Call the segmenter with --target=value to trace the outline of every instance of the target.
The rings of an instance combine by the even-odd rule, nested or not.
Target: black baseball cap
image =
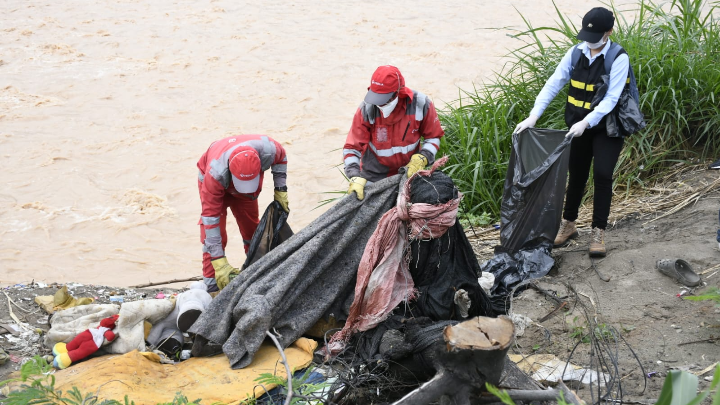
[[[596,43],[601,40],[605,32],[609,31],[613,28],[615,19],[613,13],[605,7],[597,7],[590,10],[582,19],[582,27],[576,37],[577,39],[591,43]]]

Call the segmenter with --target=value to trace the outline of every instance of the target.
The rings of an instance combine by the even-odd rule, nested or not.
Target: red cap
[[[385,104],[391,100],[393,93],[399,92],[404,85],[404,80],[398,68],[390,65],[385,65],[377,68],[372,76],[369,90],[365,98],[365,103],[376,105],[381,105]]]
[[[250,194],[257,191],[259,184],[261,168],[261,163],[256,151],[249,147],[245,148],[241,147],[234,151],[229,160],[229,169],[232,175],[233,185],[238,192],[246,194]]]

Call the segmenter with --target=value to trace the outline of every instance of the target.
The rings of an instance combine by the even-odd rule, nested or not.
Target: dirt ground
[[[703,197],[695,204],[669,216],[647,223],[662,212],[641,218],[637,215],[631,215],[616,223],[606,234],[608,256],[602,261],[596,260],[596,268],[608,281],[602,281],[593,269],[587,251],[590,237],[589,230],[580,230],[580,237],[569,246],[553,251],[557,266],[537,284],[545,290],[556,292],[558,297],[572,296],[571,286],[588,306],[587,312],[601,328],[614,327],[623,337],[638,357],[646,375],[650,374],[645,392],[641,394],[644,383],[643,372],[627,347],[621,343],[619,347],[619,374],[626,399],[652,403],[657,399],[667,372],[673,368],[697,373],[720,360],[720,308],[709,301],[689,301],[677,296],[684,291],[696,295],[720,284],[720,274],[713,269],[700,277],[705,282],[691,291],[655,269],[656,260],[667,258],[681,258],[689,262],[698,274],[720,263],[720,253],[716,239],[720,193],[714,192]],[[582,308],[567,297],[568,305],[544,322],[538,322],[560,304],[533,289],[523,291],[513,303],[513,312],[527,316],[535,322],[517,340],[513,352],[522,354],[551,353],[566,361],[578,339],[575,335],[588,333],[588,327]],[[571,363],[589,368],[589,344],[581,343],[571,359]],[[717,180],[717,172],[697,172],[688,182]],[[700,389],[707,388],[712,371],[700,376]],[[590,395],[587,387],[579,391],[582,398],[589,401]]]
[[[655,270],[655,261],[664,258],[684,258],[700,273],[718,264],[720,255],[715,237],[718,226],[719,191],[704,196],[695,204],[651,223],[646,222],[663,213],[655,213],[651,216],[631,215],[617,222],[606,234],[608,257],[596,262],[597,270],[610,281],[602,281],[592,268],[586,249],[589,242],[589,230],[581,230],[579,239],[567,247],[555,250],[556,266],[538,285],[568,303],[543,322],[539,321],[555,310],[558,303],[531,288],[523,292],[513,301],[512,312],[529,317],[533,321],[517,339],[512,353],[527,355],[536,354],[553,354],[565,362],[581,337],[589,331],[586,315],[604,330],[615,329],[628,343],[618,345],[618,375],[621,380],[625,400],[651,403],[658,397],[664,378],[671,369],[681,369],[697,373],[720,360],[720,308],[708,301],[696,302],[683,299],[677,295],[683,292],[697,295],[720,284],[720,275],[714,270],[702,275],[704,284],[691,291]],[[49,350],[42,347],[40,330],[47,330],[48,315],[33,302],[35,296],[53,294],[59,286],[43,284],[7,287],[2,291],[24,310],[12,305],[13,313],[31,327],[17,336],[7,333],[0,335],[0,347],[11,355],[10,360],[0,367],[0,381],[19,367],[23,360],[37,354],[49,354]],[[97,297],[99,303],[111,303],[111,298],[122,296],[125,301],[154,297],[160,292],[171,294],[178,291],[161,288],[137,289],[70,284],[72,293],[76,297]],[[580,343],[570,359],[572,363],[582,367],[591,367],[589,343]],[[9,303],[5,294],[0,294],[0,325],[14,323],[8,310]],[[695,172],[690,181],[714,181],[718,172]],[[580,386],[577,391],[583,399],[590,401],[591,396],[587,386]],[[705,378],[713,375],[710,371],[700,377],[700,389],[706,388],[709,383]],[[642,370],[627,346],[632,348],[642,365]],[[646,390],[642,393],[645,378],[649,373]],[[573,299],[575,294],[585,306]]]

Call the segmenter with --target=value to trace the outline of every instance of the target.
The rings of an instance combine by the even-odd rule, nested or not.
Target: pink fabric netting
[[[431,169],[417,172],[406,182],[398,198],[396,206],[383,215],[367,244],[363,256],[359,265],[354,299],[344,328],[333,336],[328,348],[330,352],[337,352],[354,333],[371,329],[387,318],[391,311],[403,301],[414,299],[417,295],[406,258],[409,240],[435,238],[442,236],[455,222],[458,208],[462,195],[446,203],[437,205],[420,203],[414,204],[409,202],[410,185],[415,176],[429,176],[438,168],[444,165],[449,158],[443,157],[435,162]]]

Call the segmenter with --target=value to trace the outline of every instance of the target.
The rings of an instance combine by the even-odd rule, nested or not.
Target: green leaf
[[[668,374],[664,382],[663,387],[658,400],[654,405],[687,405],[697,397],[698,377],[690,373],[684,371],[672,370]]]
[[[514,401],[512,400],[510,396],[505,390],[501,390],[489,383],[485,384],[487,390],[501,400],[501,402],[507,405],[515,405]]]

